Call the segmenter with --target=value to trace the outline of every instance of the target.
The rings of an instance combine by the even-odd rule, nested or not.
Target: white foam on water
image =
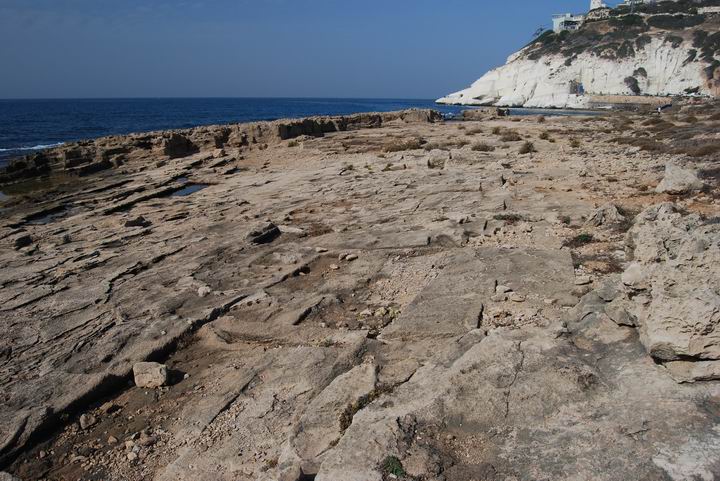
[[[0,148],[0,152],[24,151],[41,150],[60,146],[64,144],[64,142],[57,142],[59,143],[45,144],[39,144],[34,146],[30,146],[13,148]]]

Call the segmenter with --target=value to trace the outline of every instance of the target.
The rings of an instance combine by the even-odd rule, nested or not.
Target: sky
[[[224,97],[309,97],[434,99],[467,86],[489,69],[502,64],[507,56],[530,41],[537,28],[550,26],[551,13],[587,11],[589,0],[253,0],[0,0],[0,98]]]

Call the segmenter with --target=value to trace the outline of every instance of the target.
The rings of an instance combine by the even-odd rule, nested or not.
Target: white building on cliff
[[[564,14],[557,14],[552,16],[553,26],[553,32],[558,33],[564,31],[571,31],[579,29],[582,24],[583,24],[585,19],[585,15],[581,14],[574,14],[566,13]]]
[[[553,32],[558,33],[564,31],[571,31],[579,29],[585,21],[587,15],[583,14],[577,14],[565,13],[563,14],[557,14],[552,16],[553,26]],[[591,0],[589,12],[591,12],[602,9],[608,9],[608,7],[603,0]],[[625,0],[629,2],[634,0]]]

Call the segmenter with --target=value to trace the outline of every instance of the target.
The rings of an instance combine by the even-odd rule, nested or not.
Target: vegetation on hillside
[[[693,0],[680,0],[672,2],[663,2],[639,5],[635,5],[635,12],[639,13],[655,15],[660,14],[698,14],[698,8],[710,6],[720,6],[720,0],[703,0],[699,1]],[[619,6],[613,10],[613,14],[620,15],[630,13],[631,8],[627,6]]]
[[[534,39],[527,47],[526,56],[533,61],[551,55],[561,55],[565,57],[565,65],[570,66],[579,55],[588,52],[601,58],[612,59],[633,58],[651,42],[652,38],[661,38],[675,48],[692,43],[693,47],[685,63],[700,61],[705,62],[707,78],[712,78],[720,62],[714,58],[720,54],[720,35],[717,16],[699,14],[699,7],[720,6],[720,0],[680,0],[676,2],[664,2],[637,6],[634,13],[627,7],[619,7],[611,10],[609,19],[588,20],[579,30],[556,33],[550,30],[544,32]],[[634,77],[644,76],[642,72],[636,72]],[[636,84],[628,77],[627,84]]]

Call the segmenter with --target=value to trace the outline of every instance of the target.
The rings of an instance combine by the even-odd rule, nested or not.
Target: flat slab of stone
[[[460,250],[448,257],[438,277],[431,281],[383,334],[385,338],[406,337],[456,335],[481,327],[485,309],[495,293],[496,285],[508,286],[527,302],[540,306],[544,298],[568,299],[574,286],[573,267],[570,252],[557,250],[522,250],[490,248]],[[527,299],[527,295],[532,293],[535,299]]]

